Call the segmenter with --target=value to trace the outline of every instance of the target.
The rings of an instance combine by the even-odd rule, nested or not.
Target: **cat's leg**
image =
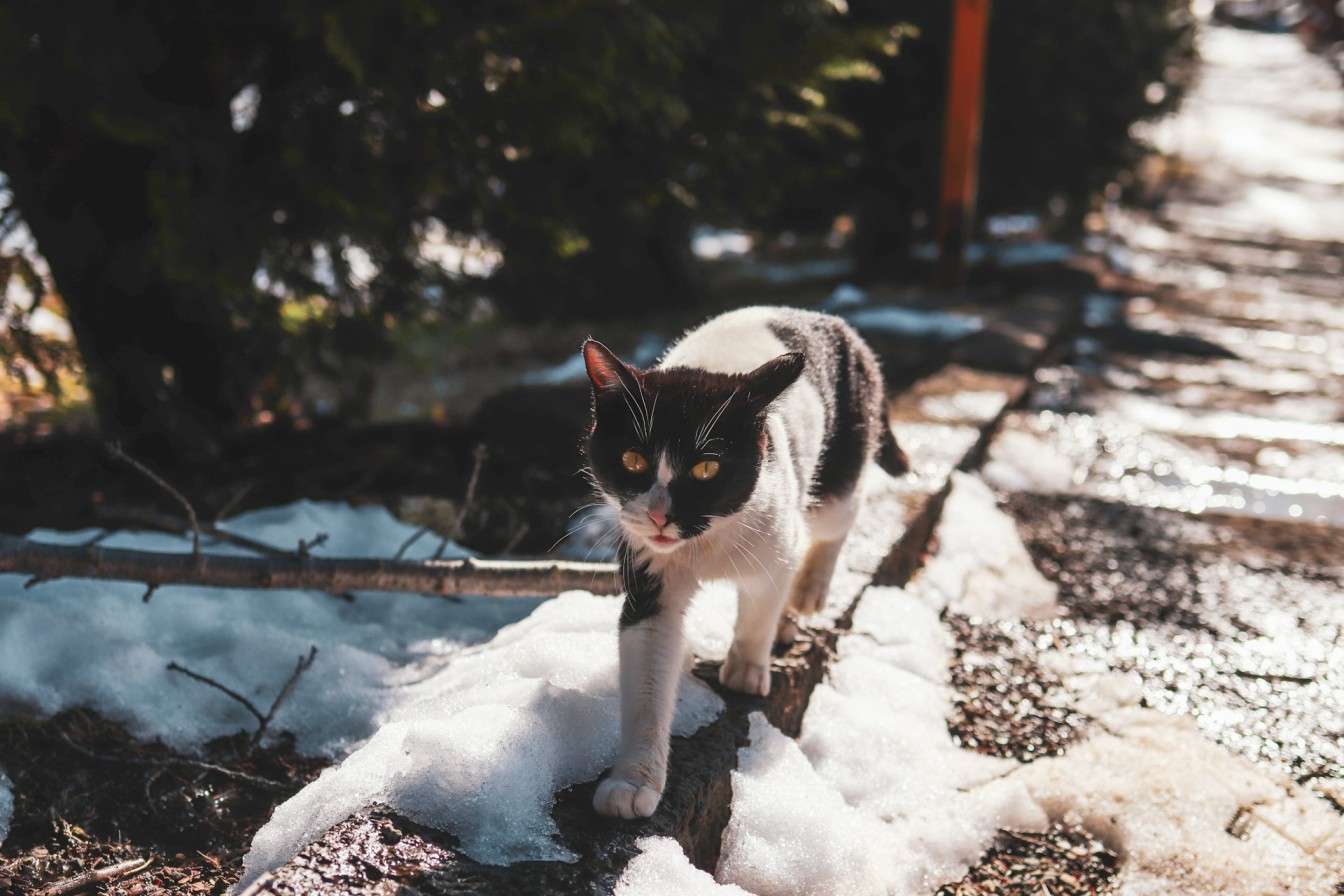
[[[809,512],[809,525],[812,541],[791,584],[788,607],[802,617],[823,611],[826,605],[829,589],[843,544],[857,516],[860,500],[860,490],[856,489],[849,494],[825,499]]]
[[[745,693],[766,696],[770,689],[771,652],[779,627],[787,593],[784,586],[791,572],[785,564],[779,563],[770,573],[742,579],[738,583],[738,611],[732,643],[719,673],[720,682],[728,688]]]
[[[672,724],[678,687],[684,671],[686,658],[682,624],[686,601],[669,600],[666,593],[653,613],[630,624],[623,624],[619,637],[621,727],[620,747],[610,775],[599,784],[594,796],[594,807],[600,814],[628,819],[653,815],[660,801],[665,785]]]

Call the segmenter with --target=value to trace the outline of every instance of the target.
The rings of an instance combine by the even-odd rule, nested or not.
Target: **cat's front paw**
[[[647,784],[610,777],[598,784],[593,801],[594,809],[601,815],[630,819],[648,817],[654,813],[661,799],[661,793]]]
[[[730,651],[719,671],[719,680],[727,688],[744,693],[762,696],[769,695],[771,681],[769,665],[764,665],[748,662],[740,658]]]

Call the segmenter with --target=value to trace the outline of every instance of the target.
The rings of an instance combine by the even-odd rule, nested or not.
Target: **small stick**
[[[174,660],[167,665],[168,670],[178,672],[202,683],[217,689],[244,706],[261,724],[265,724],[266,718],[249,699],[217,681],[209,677],[177,664]]]
[[[405,552],[417,541],[430,530],[430,526],[422,526],[405,540],[394,555],[394,560],[399,560],[403,559]]]
[[[311,667],[319,650],[316,645],[312,645],[306,658],[300,656],[294,672],[283,687],[273,702],[254,735],[252,741],[252,747],[256,748],[260,743],[266,729],[284,700],[288,697],[301,675]]]
[[[237,489],[219,510],[215,517],[214,522],[216,526],[227,516],[258,483],[256,479],[243,484],[241,488]]]
[[[482,467],[488,453],[485,443],[477,444],[473,452],[474,463],[462,504],[453,522],[451,534],[442,538],[438,547],[431,559],[437,560],[441,559],[450,539],[459,539],[462,534],[462,529],[468,512],[475,499],[475,495]]]
[[[503,549],[502,554],[507,555],[511,554],[514,549],[519,544],[529,531],[530,527],[528,523],[523,522],[511,538],[509,542]]]
[[[309,557],[311,549],[315,548],[327,542],[329,538],[328,533],[318,533],[310,542],[302,539],[298,543],[297,554],[300,557]]]
[[[201,532],[196,512],[191,503],[174,487],[143,464],[126,454],[118,442],[109,442],[106,446],[109,453],[114,458],[125,462],[153,481],[174,498],[182,505],[188,517],[193,535],[193,557],[199,560],[201,553]]]
[[[144,860],[133,859],[78,874],[64,880],[52,884],[40,891],[39,896],[68,896],[88,890],[101,884],[110,883],[139,873],[147,869],[154,862],[152,857]]]

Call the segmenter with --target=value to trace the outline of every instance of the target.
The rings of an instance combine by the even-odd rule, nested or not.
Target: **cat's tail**
[[[910,470],[908,458],[898,444],[888,421],[882,418],[880,426],[881,430],[880,441],[876,458],[878,464],[884,471],[893,476],[901,476]]]

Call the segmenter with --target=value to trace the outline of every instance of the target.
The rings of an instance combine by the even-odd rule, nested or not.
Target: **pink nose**
[[[662,511],[650,510],[647,515],[652,522],[660,529],[665,527],[667,520],[666,512]]]

